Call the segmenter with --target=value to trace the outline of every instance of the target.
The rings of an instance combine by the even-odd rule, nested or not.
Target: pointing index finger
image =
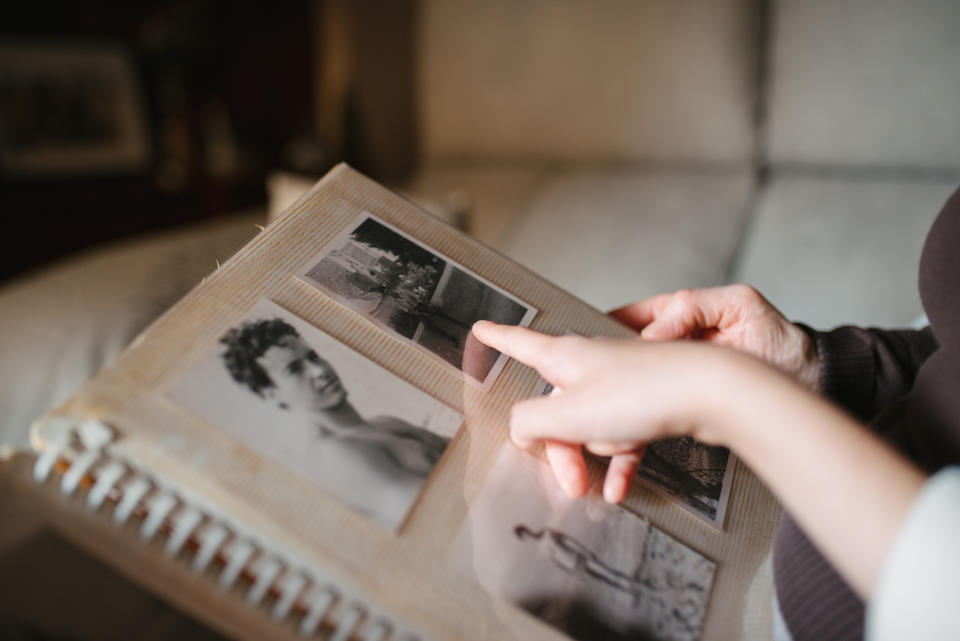
[[[474,324],[473,329],[474,336],[483,343],[527,365],[539,370],[544,365],[545,361],[550,352],[550,348],[556,338],[522,327],[510,325],[502,325],[489,321],[482,320]]]

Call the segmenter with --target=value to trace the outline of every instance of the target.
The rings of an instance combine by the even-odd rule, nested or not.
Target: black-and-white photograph
[[[488,388],[507,362],[507,357],[473,339],[471,329],[475,321],[483,319],[505,324],[528,326],[536,314],[536,309],[388,224],[365,213],[360,219],[310,261],[300,275],[301,279],[351,309],[362,314],[381,327],[401,337]]]
[[[730,451],[723,447],[706,445],[688,437],[678,437],[649,443],[635,477],[641,485],[677,503],[687,511],[717,528],[722,530],[731,486],[734,467]],[[545,396],[554,393],[554,387],[544,379],[540,379],[533,396]]]
[[[233,436],[256,453],[272,459],[388,529],[394,530],[401,524],[424,483],[462,423],[463,416],[273,302],[263,298],[169,389],[169,396],[181,406]]]
[[[491,470],[451,548],[451,563],[490,591],[515,604],[573,638],[583,641],[624,641],[643,638],[664,641],[692,641],[699,638],[715,572],[715,563],[632,513],[604,502],[597,494],[573,501],[561,491],[545,462],[507,445]]]
[[[734,465],[731,453],[726,448],[703,444],[690,437],[680,437],[651,442],[647,447],[637,474],[638,481],[646,487],[677,502],[690,512],[718,529],[722,529],[732,481]]]

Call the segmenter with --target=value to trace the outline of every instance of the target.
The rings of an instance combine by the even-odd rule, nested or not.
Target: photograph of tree
[[[477,320],[485,319],[507,324],[528,325],[536,313],[534,308],[382,221],[366,213],[360,221],[311,260],[301,275],[301,279],[348,307],[485,385],[491,385],[507,359],[494,350],[473,342],[467,350],[471,327]]]

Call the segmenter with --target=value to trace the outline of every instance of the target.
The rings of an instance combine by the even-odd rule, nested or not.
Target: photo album
[[[105,524],[92,535],[107,560],[135,574],[138,564],[153,564],[150,585],[216,628],[247,638],[303,636],[347,640],[573,639],[579,641],[645,639],[680,641],[736,637],[743,623],[738,616],[774,525],[751,523],[748,514],[774,501],[756,478],[725,449],[682,438],[649,443],[632,490],[622,505],[606,504],[598,493],[606,461],[590,456],[591,492],[572,500],[559,489],[540,450],[520,451],[508,442],[509,411],[514,402],[555,391],[533,370],[474,340],[470,330],[478,319],[523,326],[551,334],[637,338],[631,330],[342,164],[140,335],[127,350],[58,409],[34,423],[35,479],[77,499]],[[244,627],[235,624],[252,612],[263,621]]]

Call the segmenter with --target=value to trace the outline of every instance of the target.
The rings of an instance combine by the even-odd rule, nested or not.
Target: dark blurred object
[[[217,217],[265,203],[265,173],[284,163],[292,141],[310,140],[314,133],[313,17],[317,2],[294,0],[273,5],[251,1],[179,0],[121,3],[102,0],[86,3],[24,4],[5,9],[0,32],[0,72],[0,188],[0,203],[5,233],[19,241],[0,254],[0,281],[70,252],[107,241],[184,222]],[[39,49],[59,54],[62,63],[39,67],[32,75],[4,51]],[[19,112],[23,97],[63,89],[70,69],[77,69],[72,92]],[[26,167],[17,161],[54,146],[72,162]],[[97,162],[98,157],[80,152],[85,147],[114,148],[113,162]],[[70,51],[114,51],[110,56],[86,63]],[[134,115],[123,115],[118,95],[131,104]],[[130,128],[121,121],[139,116],[142,126]],[[129,72],[127,81],[115,69],[125,63]],[[24,77],[33,84],[29,92],[24,89]],[[110,79],[100,97],[94,94]]]
[[[122,641],[132,639],[149,639],[153,641],[226,641],[226,639],[146,591],[49,530],[43,530],[22,543],[0,551],[0,574],[4,579],[0,587],[0,639],[7,641]],[[96,593],[97,598],[89,598],[90,593]]]
[[[317,74],[317,131],[333,155],[379,181],[389,184],[401,184],[411,177],[417,163],[419,151],[417,116],[417,41],[420,18],[420,2],[416,0],[325,0],[318,5],[316,29],[318,46],[316,54],[319,68]],[[303,168],[291,168],[305,174]]]
[[[0,46],[0,168],[15,176],[38,176],[80,174],[129,170],[143,170],[148,162],[148,142],[142,101],[131,58],[122,48],[98,46],[35,45],[13,43]]]

